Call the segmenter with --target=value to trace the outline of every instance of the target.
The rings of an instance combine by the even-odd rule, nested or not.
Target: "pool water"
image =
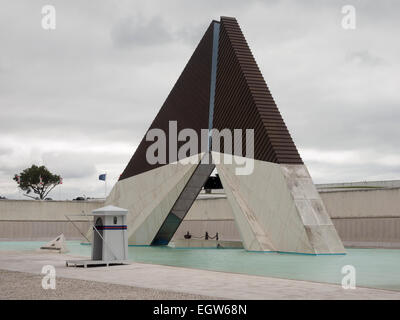
[[[129,246],[128,253],[129,260],[138,262],[211,270],[272,277],[320,282],[336,283],[340,284],[344,275],[341,271],[343,266],[348,265],[354,266],[356,270],[356,281],[358,286],[394,290],[400,291],[400,249],[357,249],[347,248],[347,255],[321,256],[253,252],[249,252],[242,249],[213,249],[191,248],[156,247],[146,246]],[[35,250],[45,243],[36,241],[2,241],[0,245],[0,250]],[[72,255],[90,256],[91,250],[91,245],[83,245],[78,241],[67,241],[67,247]]]

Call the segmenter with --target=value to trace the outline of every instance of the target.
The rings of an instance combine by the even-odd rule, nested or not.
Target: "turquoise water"
[[[340,284],[343,277],[341,270],[344,265],[353,265],[356,269],[356,278],[358,286],[395,290],[400,291],[400,250],[392,249],[347,249],[347,255],[340,256],[316,256],[270,253],[250,252],[240,249],[204,249],[160,247],[153,247],[147,246],[141,247],[129,246],[128,256],[131,261],[139,262],[202,269],[281,278],[333,283]],[[0,250],[35,250],[46,242],[9,241],[0,243]],[[67,245],[72,255],[90,256],[91,245],[82,245],[77,241],[68,241]]]

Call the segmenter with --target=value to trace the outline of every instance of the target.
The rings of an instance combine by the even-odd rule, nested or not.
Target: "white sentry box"
[[[94,218],[93,223],[97,230],[93,230],[92,253],[92,260],[111,262],[117,260],[127,260],[128,243],[127,236],[127,230],[126,217],[128,210],[112,206],[107,206],[91,211]]]
[[[126,216],[128,212],[128,210],[112,206],[106,206],[92,211],[93,221],[92,253],[91,256],[92,260],[66,260],[66,266],[84,266],[82,267],[108,265],[129,264],[127,257],[128,248]]]

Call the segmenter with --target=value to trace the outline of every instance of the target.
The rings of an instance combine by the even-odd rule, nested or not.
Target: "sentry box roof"
[[[128,210],[114,206],[110,205],[107,206],[93,210],[91,215],[95,216],[102,215],[102,216],[106,215],[110,215],[114,216],[119,215],[126,215],[128,212]]]

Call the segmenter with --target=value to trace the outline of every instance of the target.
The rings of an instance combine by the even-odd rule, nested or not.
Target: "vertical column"
[[[211,74],[210,91],[209,114],[209,122],[208,127],[209,131],[208,142],[208,152],[210,152],[212,144],[212,136],[211,131],[213,127],[214,102],[215,98],[216,79],[217,71],[218,54],[219,36],[220,26],[219,22],[213,21],[213,40],[212,59]]]

